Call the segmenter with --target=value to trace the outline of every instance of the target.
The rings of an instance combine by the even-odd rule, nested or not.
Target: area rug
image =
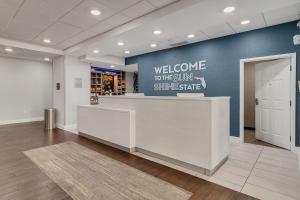
[[[35,149],[24,152],[46,175],[58,185],[71,197],[75,200],[149,200],[187,200],[191,197],[191,193],[171,184],[145,173],[120,162],[103,155],[73,142],[67,142],[59,144]]]

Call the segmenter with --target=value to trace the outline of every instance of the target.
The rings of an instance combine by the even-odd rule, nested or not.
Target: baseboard
[[[296,147],[296,148],[298,152],[298,162],[299,172],[300,174],[300,147]]]
[[[230,143],[242,143],[241,138],[239,137],[230,136]]]
[[[67,131],[71,132],[75,134],[78,134],[77,125],[78,124],[75,124],[71,125],[66,125],[64,128],[65,131]]]
[[[77,129],[66,129],[64,130],[78,135],[79,133]]]
[[[64,130],[64,125],[60,124],[56,124],[56,127],[60,129]]]
[[[205,175],[209,175],[210,174],[209,170],[206,169],[201,167],[197,166],[175,159],[159,154],[140,148],[136,147],[135,149],[137,153],[138,152],[151,157],[161,160],[165,162],[171,163],[175,165],[180,166],[185,168]]]
[[[125,147],[111,142],[104,140],[101,139],[81,132],[77,133],[81,136],[85,137],[86,138],[93,140],[102,144],[104,144],[108,146],[110,146],[114,148],[119,149],[121,150],[129,153],[137,151],[135,147],[131,148]]]
[[[38,117],[34,118],[29,118],[14,120],[0,121],[0,125],[5,125],[14,124],[23,123],[30,122],[43,121],[44,119],[44,117]]]
[[[67,131],[74,133],[74,134],[78,134],[77,128],[77,124],[69,125],[67,125],[57,124],[57,128]]]
[[[71,125],[65,125],[64,128],[66,130],[73,130],[77,129],[77,124],[73,124]]]
[[[135,151],[148,156],[154,158],[161,160],[161,161],[173,164],[195,172],[208,176],[211,176],[227,161],[228,157],[227,155],[215,168],[210,170],[205,168],[188,163],[166,156],[150,151],[137,147],[135,147]]]

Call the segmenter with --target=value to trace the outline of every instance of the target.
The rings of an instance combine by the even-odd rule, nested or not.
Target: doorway
[[[258,139],[255,134],[256,130],[255,116],[256,98],[256,65],[260,63],[263,63],[264,61],[260,62],[251,62],[245,63],[244,68],[244,142],[254,144],[266,146],[276,147],[276,146]]]
[[[240,73],[241,73],[240,88],[240,139],[242,142],[251,143],[274,147],[275,146],[290,150],[295,150],[295,97],[296,82],[295,78],[296,64],[296,54],[286,54],[282,55],[264,57],[247,59],[241,60]]]

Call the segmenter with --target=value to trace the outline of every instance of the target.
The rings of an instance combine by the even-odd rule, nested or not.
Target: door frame
[[[292,68],[291,73],[291,81],[290,85],[291,93],[291,104],[292,102],[290,115],[291,115],[290,129],[291,141],[291,151],[293,152],[297,152],[297,150],[295,146],[295,136],[296,114],[295,110],[296,108],[296,53],[290,53],[288,54],[274,55],[262,57],[249,58],[240,60],[240,137],[238,138],[238,142],[240,142],[244,143],[244,90],[244,79],[245,73],[244,71],[245,63],[261,61],[267,61],[277,59],[284,59],[288,58],[291,59],[291,64]]]

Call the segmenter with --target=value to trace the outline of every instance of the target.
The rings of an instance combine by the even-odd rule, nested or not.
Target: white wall
[[[57,111],[57,121],[56,121],[58,128],[65,129],[65,130],[76,129],[77,123],[77,105],[83,105],[90,104],[90,65],[86,63],[81,62],[77,57],[67,56],[61,56],[54,59],[53,62],[53,104]],[[82,88],[75,88],[75,81],[76,77],[82,79]],[[56,90],[56,83],[61,83],[61,90]]]
[[[133,93],[134,89],[134,85],[133,87],[134,82],[133,77],[134,77],[134,73],[126,72],[126,93]]]
[[[39,120],[43,120],[43,111],[45,108],[52,107],[52,65],[48,63],[19,59],[0,57],[0,124],[5,124],[22,122]]]
[[[65,71],[64,64],[65,60],[64,56],[60,56],[54,59],[53,60],[53,107],[56,108],[56,122],[58,127],[63,127],[65,123]],[[56,84],[59,83],[60,83],[60,90],[56,90]]]
[[[69,56],[65,56],[65,82],[66,86],[65,113],[65,126],[68,128],[76,128],[77,120],[77,105],[85,105],[90,104],[90,65],[82,62],[76,57]],[[75,79],[78,78],[82,80],[82,88],[75,88]]]

